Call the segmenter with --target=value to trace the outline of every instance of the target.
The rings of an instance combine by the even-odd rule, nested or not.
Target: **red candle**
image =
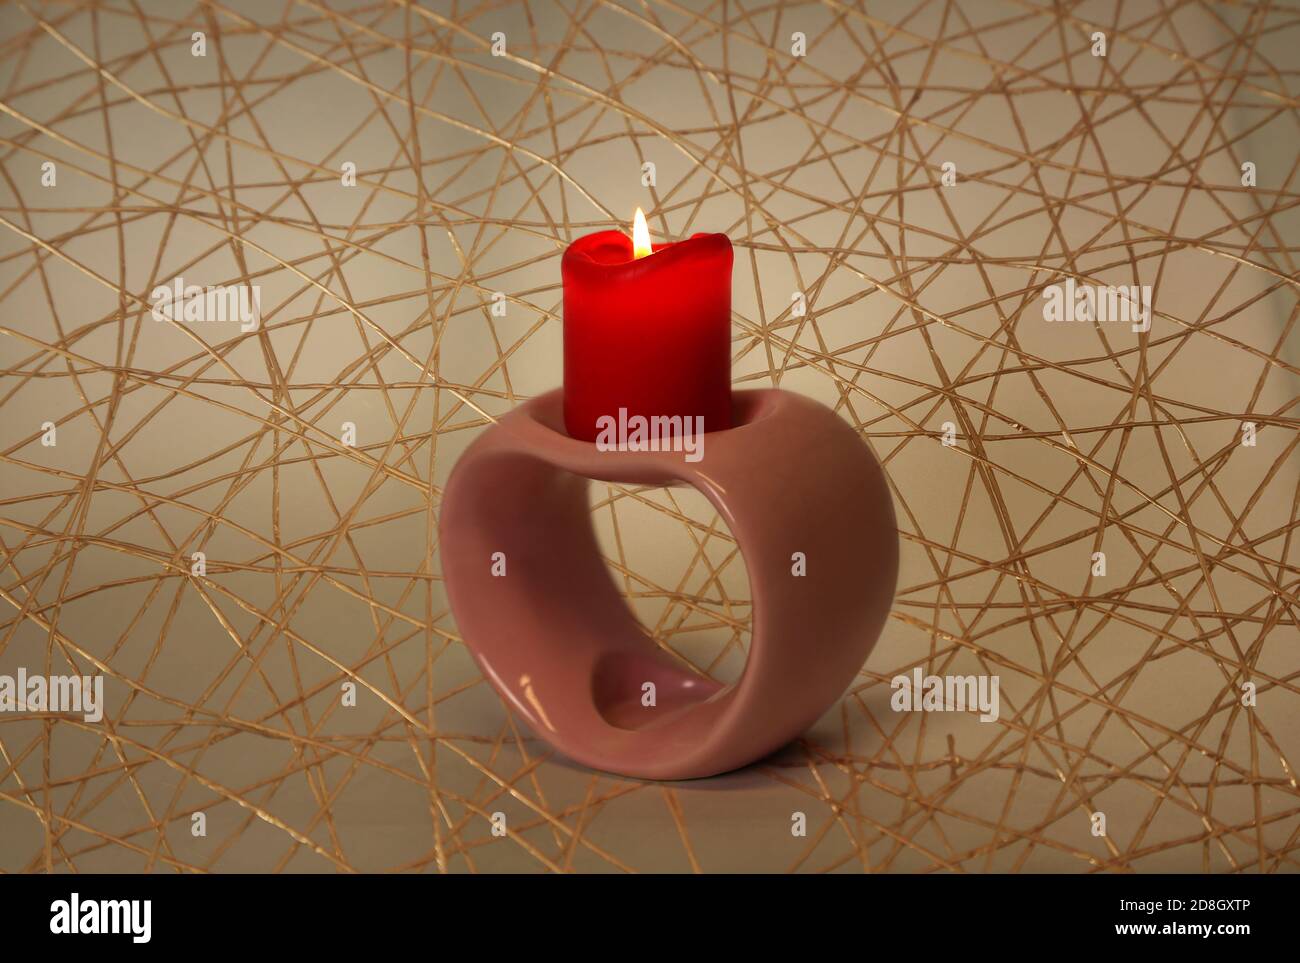
[[[567,249],[562,260],[564,319],[564,413],[567,432],[577,439],[596,441],[598,418],[627,416],[660,417],[703,418],[703,431],[726,429],[731,425],[730,348],[730,307],[733,254],[730,240],[723,234],[697,234],[680,242],[650,246],[647,231],[636,251],[633,240],[617,230],[582,236]],[[639,227],[645,225],[638,209]]]

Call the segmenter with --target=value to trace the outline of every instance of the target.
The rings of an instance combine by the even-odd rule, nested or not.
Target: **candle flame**
[[[633,230],[634,260],[653,254],[653,250],[646,220],[643,211],[638,207],[635,212]]]

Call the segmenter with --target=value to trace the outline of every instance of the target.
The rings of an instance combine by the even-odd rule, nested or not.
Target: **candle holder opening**
[[[758,423],[771,415],[774,411],[773,398],[761,392],[737,392],[732,394],[730,410],[731,414],[730,426],[719,429],[706,429],[705,435],[713,435],[740,430]],[[590,446],[594,443],[573,437],[566,428],[562,405],[539,406],[531,411],[531,417],[539,426],[577,444]]]

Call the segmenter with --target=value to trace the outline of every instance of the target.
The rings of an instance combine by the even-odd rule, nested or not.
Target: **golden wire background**
[[[1300,854],[1300,650],[1297,549],[1297,56],[1300,8],[1282,3],[626,0],[36,3],[0,4],[0,332],[1,672],[106,673],[108,712],[100,725],[72,716],[0,715],[0,870],[157,871],[1296,871]],[[576,235],[625,224],[640,204],[659,239],[723,230],[736,244],[734,371],[737,386],[779,385],[834,405],[887,464],[904,552],[894,615],[851,691],[802,741],[750,769],[704,782],[653,785],[590,772],[558,758],[508,715],[467,654],[443,595],[435,526],[449,467],[488,421],[561,380],[560,253]],[[594,487],[593,512],[614,575],[659,643],[724,681],[742,668],[750,613],[743,564],[723,524],[696,492]],[[1041,288],[1066,279],[1154,286],[1153,328],[1043,322]],[[914,669],[1001,677],[1002,718],[891,712],[889,678]],[[261,328],[153,321],[148,292],[180,274],[189,284],[260,284]],[[1240,445],[1243,421],[1258,424],[1258,445]],[[791,314],[793,291],[807,292],[808,316]],[[807,34],[807,56],[791,56],[792,32]],[[807,837],[791,835],[792,813],[807,813]],[[57,186],[41,187],[43,162],[56,163]],[[1093,31],[1107,34],[1107,56],[1091,55]],[[1091,576],[1093,552],[1107,553],[1107,575]],[[491,834],[492,813],[506,813],[509,835]],[[57,424],[57,447],[40,444],[45,421]],[[346,681],[357,682],[357,706],[340,705]]]

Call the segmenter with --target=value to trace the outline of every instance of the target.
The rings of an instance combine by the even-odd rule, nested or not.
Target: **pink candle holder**
[[[639,778],[680,779],[715,775],[757,761],[799,736],[839,699],[863,664],[889,613],[898,571],[898,540],[892,502],[881,465],[856,433],[828,408],[800,395],[771,389],[734,392],[733,428],[705,434],[702,456],[694,462],[678,451],[606,451],[565,434],[562,391],[554,391],[521,405],[481,435],[463,454],[446,486],[439,520],[443,575],[461,635],[491,684],[540,737],[571,759],[596,769]],[[746,665],[737,683],[726,687],[695,672],[655,644],[630,611],[600,556],[590,516],[586,487],[591,479],[645,485],[689,484],[704,493],[726,521],[745,560],[753,602],[752,640]],[[655,706],[641,705],[647,681],[655,685]],[[795,553],[802,553],[807,574],[796,574]]]

